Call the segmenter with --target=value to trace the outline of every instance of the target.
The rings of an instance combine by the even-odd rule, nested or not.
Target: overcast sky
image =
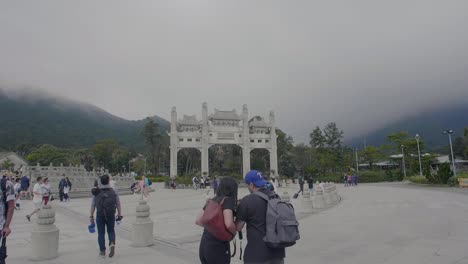
[[[12,89],[28,86],[96,105],[116,115],[130,119],[137,119],[156,114],[169,119],[171,106],[176,106],[180,114],[200,114],[202,102],[207,101],[210,108],[229,109],[236,108],[240,112],[243,104],[248,104],[251,113],[265,115],[271,110],[275,110],[279,127],[295,137],[296,141],[304,141],[315,126],[335,120],[348,138],[373,130],[388,122],[428,108],[468,101],[468,1],[441,0],[437,1],[425,0],[264,1],[240,0],[230,1],[208,0],[88,1],[15,1],[0,1],[0,87]]]

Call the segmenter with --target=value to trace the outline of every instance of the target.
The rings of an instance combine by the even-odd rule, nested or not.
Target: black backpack
[[[7,183],[8,179],[4,176],[0,181],[0,185],[2,193],[4,206],[5,209],[4,213],[5,218],[8,210],[7,195]]]
[[[96,196],[95,201],[97,212],[98,215],[106,217],[109,216],[115,216],[117,203],[117,195],[113,189],[111,188],[101,188],[99,192]]]

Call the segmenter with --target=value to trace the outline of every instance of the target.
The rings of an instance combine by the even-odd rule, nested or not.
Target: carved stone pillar
[[[133,225],[133,230],[132,235],[133,243],[132,245],[136,247],[147,247],[153,245],[153,236],[154,224],[150,217],[150,208],[145,200],[140,200],[138,205],[136,209],[136,221]]]
[[[52,208],[50,204],[43,206],[41,210],[37,214],[37,221],[31,234],[32,256],[32,260],[50,260],[55,258],[58,256],[59,234],[59,229],[54,225],[55,219],[55,212]]]
[[[171,121],[170,142],[170,177],[174,179],[177,175],[177,154],[178,150],[177,147],[178,143],[177,126],[177,115],[176,108],[174,107],[172,108],[171,117]]]

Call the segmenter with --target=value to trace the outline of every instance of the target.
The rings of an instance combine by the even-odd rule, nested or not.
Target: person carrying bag
[[[234,217],[236,209],[237,194],[238,186],[237,182],[232,178],[228,177],[224,177],[219,184],[216,195],[213,199],[208,200],[207,203],[196,219],[196,224],[205,228],[200,242],[199,253],[199,257],[202,264],[229,264],[236,251],[236,247],[234,242],[234,253],[231,257],[231,251],[229,242],[234,239],[236,232],[236,226],[234,221]]]

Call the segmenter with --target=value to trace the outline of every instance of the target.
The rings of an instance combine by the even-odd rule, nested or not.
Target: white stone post
[[[136,209],[136,221],[133,225],[133,230],[132,234],[133,246],[138,247],[147,247],[153,245],[153,234],[154,224],[150,217],[150,208],[145,200],[140,200],[138,205]]]
[[[242,147],[243,167],[243,177],[246,177],[245,176],[250,169],[251,164],[250,163],[250,155],[251,151],[250,142],[250,131],[248,121],[248,110],[247,105],[243,105],[243,112],[242,116],[243,120],[243,143]]]
[[[274,178],[278,178],[279,173],[278,172],[277,148],[277,139],[275,123],[275,116],[273,111],[271,111],[270,114],[270,140],[271,144],[270,155],[270,166],[271,176]]]
[[[289,203],[290,201],[290,196],[288,192],[286,191],[284,191],[282,197],[281,195],[282,200]]]
[[[333,203],[333,198],[331,193],[331,189],[330,188],[329,183],[324,183],[324,198],[326,205],[329,205]]]
[[[336,186],[333,182],[331,185],[332,190],[332,194],[334,202],[338,202],[340,199],[339,195],[338,195]]]
[[[177,114],[176,109],[177,108],[173,107],[171,113],[171,121],[170,142],[170,177],[174,179],[177,175],[177,154],[178,150],[177,147],[178,143],[177,126]]]
[[[55,258],[58,256],[59,236],[59,229],[54,225],[55,219],[55,211],[52,209],[50,204],[43,206],[41,210],[37,214],[37,220],[32,232],[31,233],[32,256],[32,260],[38,261],[45,260],[50,260]]]
[[[313,202],[310,197],[310,193],[308,190],[304,190],[303,193],[301,203],[302,207],[302,211],[305,213],[312,213],[313,211]]]
[[[209,173],[209,160],[208,141],[209,137],[208,124],[208,116],[207,103],[203,103],[202,110],[202,136],[201,143],[202,141],[201,151],[201,166],[202,176],[206,174],[208,177]]]
[[[321,188],[315,188],[315,194],[313,198],[313,207],[319,209],[325,208],[325,202],[323,196],[323,192]]]

